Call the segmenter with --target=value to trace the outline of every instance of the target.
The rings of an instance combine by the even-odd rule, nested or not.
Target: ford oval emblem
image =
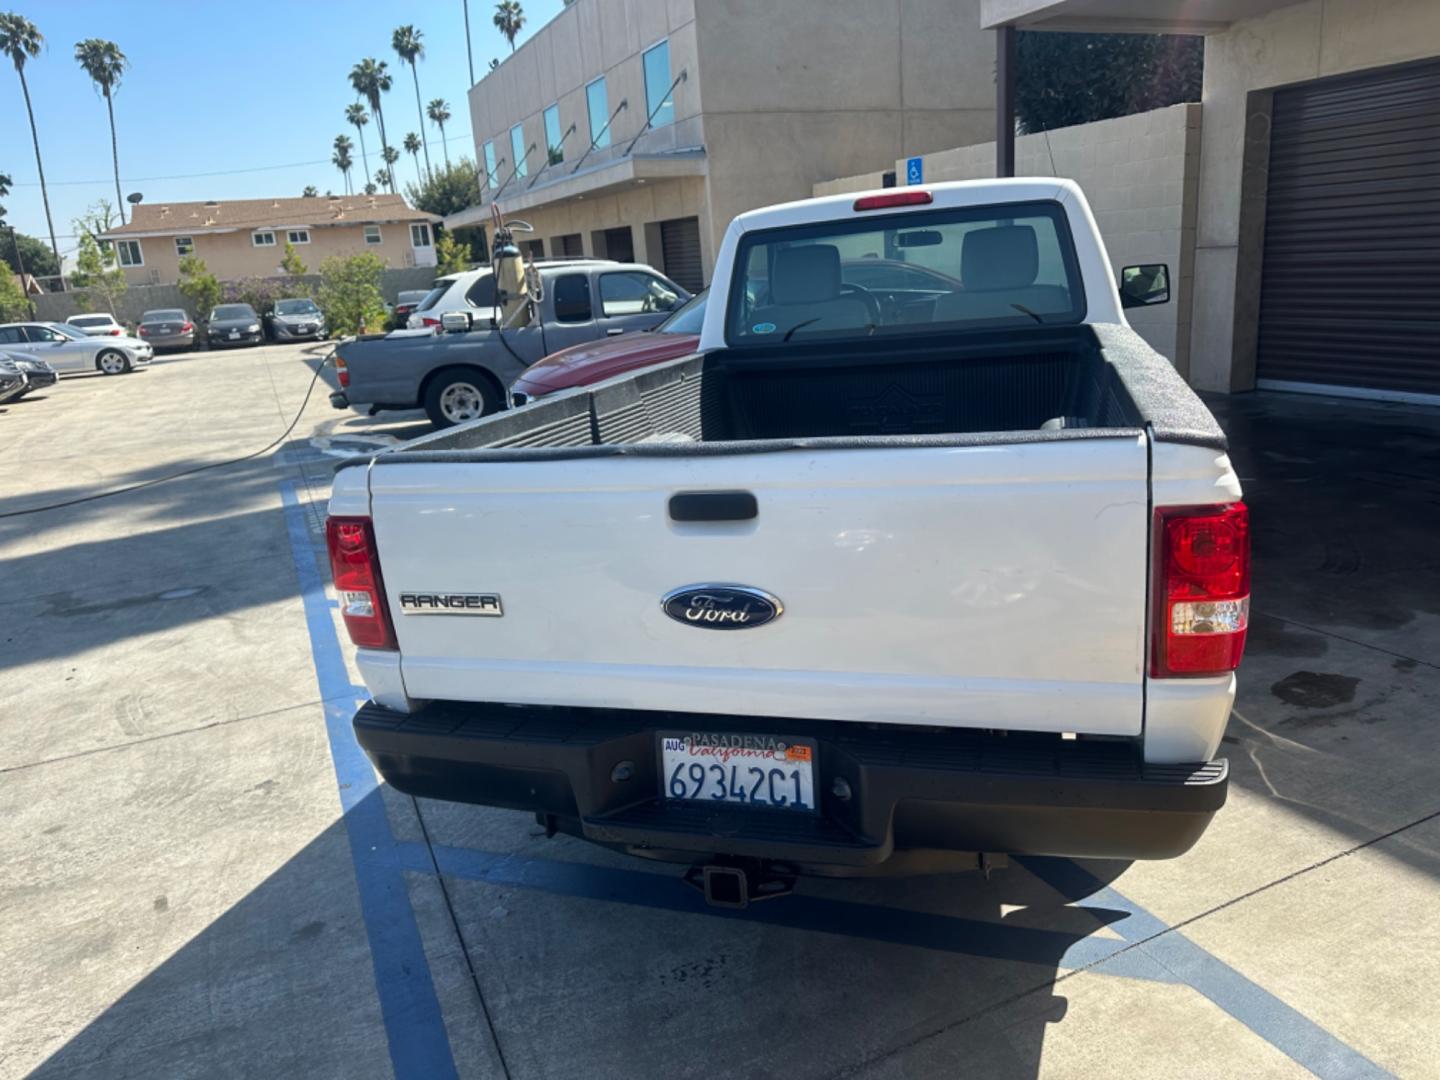
[[[671,618],[685,625],[714,630],[738,630],[755,628],[772,622],[782,614],[783,606],[778,598],[763,591],[746,586],[729,584],[703,584],[683,587],[668,593],[662,600],[663,611]]]

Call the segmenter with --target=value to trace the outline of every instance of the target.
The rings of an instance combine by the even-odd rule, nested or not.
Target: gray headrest
[[[1013,225],[974,230],[965,235],[962,247],[962,279],[965,290],[970,292],[1020,288],[1034,284],[1038,271],[1038,248],[1034,227],[1022,225]]]
[[[776,253],[770,285],[772,302],[783,305],[813,303],[831,300],[839,296],[841,283],[840,255],[837,247],[825,244],[817,244],[781,249]]]

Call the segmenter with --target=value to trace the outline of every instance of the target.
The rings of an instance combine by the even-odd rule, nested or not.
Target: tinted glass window
[[[186,315],[184,311],[179,309],[163,309],[145,312],[142,317],[142,322],[161,321],[186,321]]]
[[[657,128],[674,122],[674,105],[670,90],[672,79],[670,68],[668,41],[659,43],[642,54],[647,108],[647,115],[652,115],[651,126]]]
[[[14,344],[23,343],[25,339],[20,327],[0,327],[0,343],[7,344]]]
[[[522,125],[517,124],[511,128],[510,134],[512,153],[512,162],[516,178],[522,178],[528,175],[526,156],[526,148],[523,129]]]
[[[417,307],[417,311],[427,311],[433,308],[449,290],[453,281],[442,281],[429,291]]]
[[[549,164],[559,164],[563,159],[562,134],[558,104],[549,107],[545,110],[543,116]]]
[[[707,293],[703,292],[693,297],[656,328],[657,332],[679,334],[700,334],[703,325]]]
[[[600,288],[603,314],[608,317],[633,315],[669,311],[679,302],[679,294],[672,288],[654,276],[640,272],[617,272],[601,275]]]
[[[72,325],[84,327],[90,327],[107,326],[112,325],[114,320],[109,315],[102,315],[100,316],[78,316],[74,317],[69,320]]]
[[[486,274],[476,280],[466,292],[465,299],[471,306],[481,308],[493,308],[495,301],[495,279],[493,274]]]
[[[745,271],[735,275],[727,307],[727,340],[748,345],[781,344],[792,335],[830,337],[882,336],[981,327],[1079,323],[1085,316],[1085,300],[1064,211],[1055,202],[1037,202],[880,214],[848,220],[757,231],[743,236],[735,263]],[[926,281],[917,296],[883,295],[884,285],[864,286],[845,274],[848,267],[863,266],[862,274],[875,273],[865,263],[882,261],[906,266]],[[894,265],[888,278],[901,273]]]
[[[552,297],[557,321],[570,323],[590,321],[591,317],[590,288],[588,274],[565,274],[555,279],[552,286]]]
[[[217,320],[255,318],[255,312],[249,305],[239,304],[237,305],[221,305],[215,308],[211,318]]]
[[[586,86],[586,95],[590,134],[593,145],[597,148],[607,147],[610,143],[610,134],[606,125],[609,118],[609,110],[605,79],[602,77]]]

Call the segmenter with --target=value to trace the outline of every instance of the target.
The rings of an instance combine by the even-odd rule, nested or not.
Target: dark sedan
[[[28,378],[28,384],[22,392],[15,394],[11,400],[17,400],[26,394],[52,386],[58,381],[58,374],[46,361],[37,357],[0,353],[0,360],[6,360],[21,372]]]
[[[212,347],[224,347],[244,345],[257,345],[263,343],[264,335],[260,318],[249,304],[221,304],[214,308],[207,323],[207,342]]]

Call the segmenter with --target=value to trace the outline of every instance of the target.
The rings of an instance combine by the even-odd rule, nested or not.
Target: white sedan
[[[90,337],[78,329],[62,323],[40,322],[0,323],[0,345],[45,360],[59,373],[69,373],[96,370],[108,375],[122,374],[149,363],[153,355],[153,347],[148,343],[128,336]]]

